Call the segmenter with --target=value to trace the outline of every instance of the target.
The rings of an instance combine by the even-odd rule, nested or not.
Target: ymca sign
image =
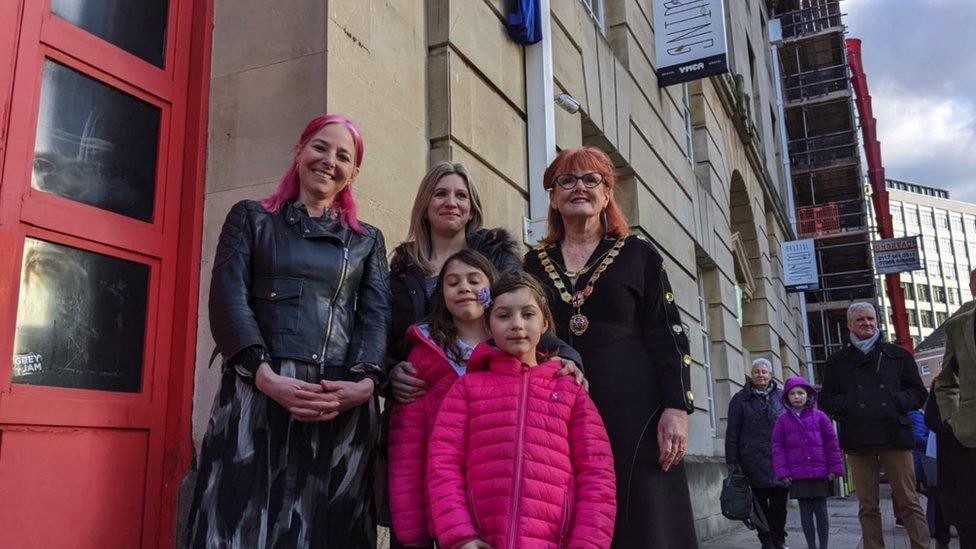
[[[659,88],[723,73],[728,71],[726,30],[723,0],[654,0],[653,5],[657,75]]]

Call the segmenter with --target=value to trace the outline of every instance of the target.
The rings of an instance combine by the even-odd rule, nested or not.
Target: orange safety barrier
[[[804,237],[825,235],[840,232],[840,222],[837,204],[833,202],[821,205],[802,207],[797,209],[798,215],[798,231],[799,235]]]

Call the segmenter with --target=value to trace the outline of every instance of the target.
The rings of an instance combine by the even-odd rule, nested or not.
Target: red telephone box
[[[207,0],[0,0],[0,543],[0,547],[118,547],[171,546],[176,477],[185,466],[189,447],[189,405],[194,355],[202,197],[211,2]]]

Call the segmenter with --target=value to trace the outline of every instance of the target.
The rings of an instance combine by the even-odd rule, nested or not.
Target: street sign
[[[877,274],[889,274],[922,269],[919,248],[918,236],[885,239],[874,241],[872,245],[875,261],[875,269]]]
[[[783,282],[787,292],[799,292],[819,289],[819,276],[813,239],[804,239],[781,243],[781,255],[783,263],[784,275]]]
[[[659,88],[699,79],[727,72],[728,68],[724,5],[722,0],[653,0],[653,10],[657,76]]]

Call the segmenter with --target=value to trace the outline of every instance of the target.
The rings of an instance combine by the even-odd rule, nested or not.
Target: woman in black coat
[[[390,282],[392,294],[392,321],[390,355],[399,362],[405,359],[409,352],[404,343],[407,328],[426,317],[429,312],[430,296],[445,259],[466,248],[477,251],[489,259],[499,272],[521,268],[521,260],[517,244],[510,234],[502,229],[482,229],[483,215],[479,194],[463,164],[442,161],[430,169],[420,183],[412,210],[407,240],[394,249],[390,264]],[[399,390],[402,365],[394,371],[394,392],[399,397],[406,397],[405,391]],[[412,374],[412,370],[407,368],[405,373]]]
[[[771,440],[773,428],[778,417],[783,411],[782,392],[772,377],[772,365],[767,359],[760,358],[753,361],[749,382],[730,400],[725,441],[725,460],[731,468],[739,468],[748,478],[755,497],[768,523],[768,531],[759,529],[757,533],[763,548],[782,548],[785,542],[786,508],[789,490],[778,482],[773,472]]]
[[[544,183],[551,196],[547,237],[525,257],[525,268],[546,287],[557,334],[580,352],[587,369],[590,393],[604,421],[614,454],[617,492],[617,514],[613,546],[619,548],[692,548],[697,546],[690,496],[682,460],[687,444],[687,414],[694,410],[688,370],[691,360],[688,341],[661,258],[652,244],[628,233],[627,222],[611,195],[615,180],[613,166],[606,154],[593,147],[563,150],[544,173]]]
[[[381,231],[357,220],[350,188],[363,158],[363,144],[358,129],[344,117],[330,115],[313,118],[302,133],[290,167],[275,193],[261,202],[245,200],[233,206],[222,229],[214,261],[209,306],[210,325],[223,363],[223,375],[199,458],[197,484],[189,518],[190,547],[307,547],[333,549],[376,546],[376,528],[372,500],[372,464],[379,433],[376,387],[383,379],[383,363],[389,328],[389,288],[385,248]]]

